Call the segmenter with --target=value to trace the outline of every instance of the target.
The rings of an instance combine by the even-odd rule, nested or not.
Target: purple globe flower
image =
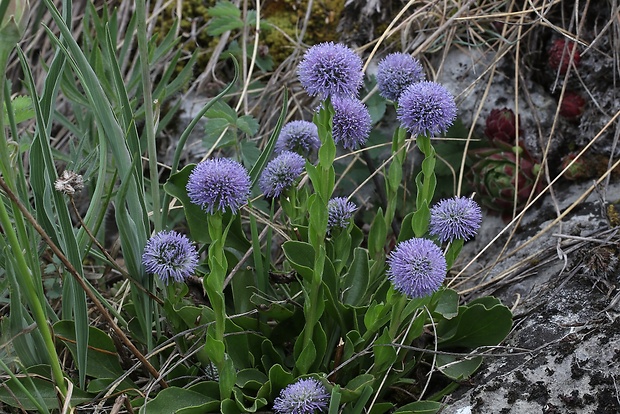
[[[305,159],[300,155],[294,152],[284,151],[279,155],[268,163],[263,172],[259,180],[259,186],[264,195],[271,198],[279,197],[285,190],[292,186],[302,173],[305,167]]]
[[[481,210],[478,204],[472,199],[465,197],[455,197],[442,200],[431,208],[431,216],[429,228],[430,235],[436,235],[442,243],[447,242],[451,242],[457,239],[468,240],[475,236],[480,227],[482,218]]]
[[[356,97],[363,81],[362,61],[353,50],[342,44],[336,44],[332,42],[327,42],[315,45],[308,49],[298,67],[297,74],[302,85],[310,96],[319,96],[323,99],[335,96],[343,96]]]
[[[157,274],[162,281],[167,285],[171,279],[177,282],[182,282],[189,276],[194,273],[198,263],[198,253],[195,247],[186,236],[173,231],[160,231],[149,239],[144,249],[142,260],[143,265],[148,273]]]
[[[248,172],[240,163],[228,158],[215,158],[199,163],[190,174],[186,188],[189,197],[192,203],[199,206],[212,215],[216,210],[223,212],[230,209],[234,215],[240,207],[246,203],[250,192],[251,182]]]
[[[327,407],[330,396],[322,383],[315,379],[301,379],[294,383],[289,385],[280,392],[280,396],[274,400],[273,409],[276,414],[313,414],[317,412],[323,412]]]
[[[366,105],[359,100],[354,98],[334,98],[332,102],[334,110],[332,134],[336,144],[341,143],[345,149],[352,150],[364,145],[367,141],[370,133],[372,120],[370,114]]]
[[[422,238],[415,238],[400,242],[391,253],[388,259],[389,268],[387,272],[388,277],[394,285],[395,289],[412,298],[420,298],[429,295],[438,290],[445,278],[447,270],[447,263],[439,247],[430,240]]]
[[[453,96],[441,85],[437,83],[428,81],[423,81],[410,85],[400,96],[398,102],[397,116],[401,123],[411,134],[416,135],[424,134],[433,135],[437,135],[446,131],[452,124],[456,118],[457,109]]]
[[[403,53],[391,53],[378,63],[378,71],[376,77],[380,95],[385,98],[395,102],[397,102],[400,95],[410,85],[424,80],[425,76],[422,65],[418,60],[407,54]]]
[[[328,229],[337,228],[346,228],[349,224],[351,218],[357,209],[357,206],[352,202],[348,201],[346,197],[338,197],[328,200]]]
[[[285,125],[282,128],[275,145],[275,153],[278,154],[284,151],[289,151],[296,152],[307,157],[312,151],[317,150],[321,144],[318,134],[317,126],[313,123],[308,121],[299,120],[289,122]]]

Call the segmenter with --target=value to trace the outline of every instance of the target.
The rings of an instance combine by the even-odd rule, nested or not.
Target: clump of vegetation
[[[170,9],[148,11],[144,0],[113,9],[89,3],[80,13],[80,34],[71,31],[78,23],[68,0],[60,10],[49,0],[42,2],[47,22],[26,35],[28,8],[25,0],[10,0],[0,5],[0,75],[4,116],[0,117],[0,298],[3,302],[0,400],[7,411],[111,410],[130,412],[219,412],[334,413],[440,412],[445,398],[481,367],[483,356],[503,342],[512,327],[512,311],[494,296],[464,297],[458,289],[471,282],[462,253],[465,243],[477,237],[486,215],[477,202],[519,215],[542,190],[540,167],[521,140],[520,115],[506,108],[492,111],[486,124],[487,144],[474,143],[475,116],[467,126],[459,120],[460,97],[438,81],[432,58],[451,44],[451,35],[491,47],[517,33],[509,24],[515,17],[486,1],[469,8],[450,1],[450,14],[430,1],[401,14],[373,44],[356,49],[338,42],[335,29],[343,1],[313,2],[312,9],[293,1],[249,4],[179,2],[182,19],[168,26]],[[436,27],[415,53],[389,37],[414,23],[435,21]],[[210,95],[187,125],[177,126],[180,104],[208,78]],[[565,93],[561,114],[575,122],[585,111],[578,97]],[[552,52],[561,59],[554,69],[568,77],[577,62],[564,68],[563,53]],[[479,195],[473,195],[463,178],[471,167]],[[495,12],[506,22],[495,32],[486,20]],[[40,54],[38,39],[44,39],[50,52]],[[376,73],[368,69],[378,55]],[[574,155],[565,171],[578,164]],[[20,67],[7,65],[13,55]],[[190,137],[200,129],[198,143]]]

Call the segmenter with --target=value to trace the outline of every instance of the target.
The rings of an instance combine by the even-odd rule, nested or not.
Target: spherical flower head
[[[438,290],[445,278],[447,270],[447,263],[439,247],[430,240],[422,238],[414,238],[402,242],[397,245],[388,258],[388,277],[394,285],[395,289],[411,298],[420,298],[431,294]]]
[[[319,96],[324,99],[328,97],[339,96],[356,97],[363,81],[362,61],[353,50],[342,44],[336,44],[332,42],[327,42],[315,45],[308,49],[298,67],[297,74],[302,85],[310,96]]]
[[[456,118],[457,108],[453,97],[447,89],[441,85],[437,83],[429,81],[422,81],[411,85],[402,93],[398,101],[397,116],[401,123],[411,134],[416,135],[424,134],[429,135],[438,135],[447,131]]]
[[[160,231],[149,239],[145,247],[142,258],[142,262],[147,272],[153,274],[157,274],[162,281],[167,285],[171,280],[178,282],[182,282],[189,276],[193,274],[198,264],[198,253],[195,247],[186,236],[173,231]]]
[[[190,174],[186,188],[189,197],[192,203],[197,205],[212,215],[216,211],[224,212],[229,208],[234,215],[241,206],[246,203],[250,192],[251,182],[248,172],[240,163],[228,158],[217,158],[204,161],[198,164]]]
[[[274,198],[280,196],[284,191],[292,186],[302,173],[305,167],[305,159],[300,155],[296,153],[288,151],[284,151],[279,155],[268,163],[263,171],[259,181],[259,187],[266,197]]]
[[[345,149],[352,150],[356,149],[363,145],[367,142],[371,129],[372,120],[368,109],[365,104],[355,98],[334,98],[332,102],[334,110],[332,134],[336,144],[341,144]]]
[[[318,134],[318,128],[314,123],[307,121],[299,120],[289,122],[283,126],[276,142],[274,152],[278,154],[284,151],[291,151],[307,157],[311,153],[319,148],[321,144]]]
[[[323,412],[327,408],[330,396],[322,383],[315,379],[310,378],[308,379],[301,379],[294,383],[289,385],[280,392],[280,396],[274,400],[273,409],[276,414],[313,414],[317,412]]]
[[[447,242],[451,242],[457,239],[469,240],[477,234],[482,220],[481,210],[478,204],[472,199],[465,197],[455,197],[442,200],[431,208],[431,215],[429,229],[430,234],[437,236],[442,243]]]
[[[348,201],[346,197],[338,197],[328,200],[328,229],[339,228],[346,228],[349,224],[351,218],[357,209],[357,206],[352,202]]]
[[[402,92],[410,85],[424,80],[425,76],[422,65],[418,60],[407,54],[403,53],[391,53],[378,63],[378,71],[376,77],[380,95],[383,97],[392,101],[397,102]]]

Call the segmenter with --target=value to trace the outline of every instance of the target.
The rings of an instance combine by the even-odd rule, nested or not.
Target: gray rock
[[[465,385],[451,396],[442,414],[489,413],[517,414],[526,413],[620,413],[620,365],[620,293],[616,297],[618,280],[617,256],[620,239],[617,228],[610,228],[598,193],[594,192],[563,219],[562,227],[555,225],[531,243],[526,242],[546,229],[554,217],[551,199],[548,195],[539,206],[525,215],[520,228],[508,243],[506,253],[525,245],[521,250],[494,265],[503,245],[501,240],[476,260],[479,267],[492,266],[486,278],[487,287],[476,290],[476,296],[490,294],[497,296],[507,305],[514,307],[514,328],[503,344],[505,348],[493,351],[503,355],[486,358],[482,368],[472,379],[469,387]],[[474,242],[466,245],[463,254],[470,257],[481,250],[497,232],[501,219],[484,219],[480,235]],[[559,209],[563,211],[591,186],[590,182],[563,189]],[[620,185],[614,184],[607,188],[606,197],[613,200],[620,199]],[[558,246],[558,232],[563,234],[562,243]],[[592,240],[607,240],[609,243],[597,243]],[[472,286],[481,280],[471,280]]]

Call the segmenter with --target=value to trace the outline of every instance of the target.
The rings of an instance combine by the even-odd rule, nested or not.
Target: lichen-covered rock
[[[515,326],[500,349],[493,351],[502,356],[486,358],[481,371],[451,397],[442,413],[451,414],[477,413],[481,414],[564,413],[603,414],[620,412],[620,403],[617,398],[617,379],[620,375],[620,313],[617,272],[620,239],[615,233],[597,195],[593,193],[565,218],[561,228],[557,225],[540,235],[556,215],[550,196],[545,197],[540,208],[525,214],[519,231],[514,234],[501,260],[496,263],[507,234],[476,260],[476,266],[493,265],[487,274],[486,288],[476,290],[476,297],[491,294],[513,306]],[[499,222],[493,218],[485,218],[476,240],[464,247],[462,255],[476,255],[498,232]],[[559,208],[563,212],[590,187],[590,182],[563,188]],[[620,199],[620,185],[611,183],[607,190],[607,198]],[[609,240],[610,244],[584,241],[588,239]],[[535,242],[527,243],[532,236],[538,236]],[[508,254],[520,246],[524,246],[514,254]],[[558,237],[563,240],[558,251]],[[560,232],[569,236],[556,236]]]

